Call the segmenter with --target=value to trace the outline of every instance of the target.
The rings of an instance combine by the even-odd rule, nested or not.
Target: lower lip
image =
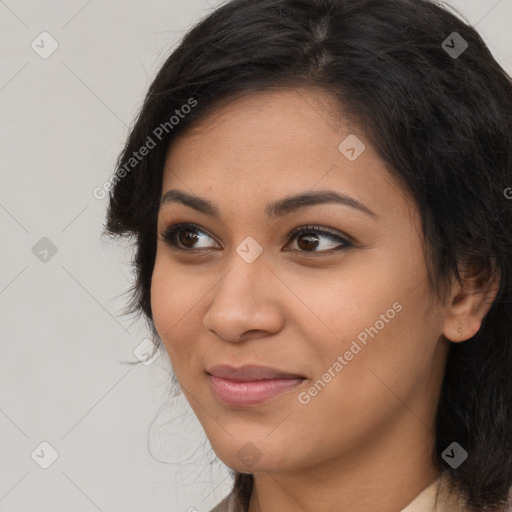
[[[230,380],[210,375],[208,375],[210,384],[215,394],[224,404],[234,407],[245,407],[259,404],[271,398],[289,390],[302,383],[305,379],[280,379],[264,380],[243,382]]]

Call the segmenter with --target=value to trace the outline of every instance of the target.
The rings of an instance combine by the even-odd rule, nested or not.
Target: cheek
[[[170,283],[165,281],[165,273],[160,270],[162,266],[157,257],[152,276],[151,287],[150,292],[151,308],[154,324],[161,338],[165,343],[165,338],[164,334],[166,326],[169,322],[169,313],[172,308],[172,297]]]
[[[195,343],[199,338],[203,311],[203,303],[207,298],[207,293],[210,288],[209,281],[194,275],[194,270],[188,270],[182,266],[173,265],[169,260],[157,254],[151,282],[150,296],[153,319],[156,329],[171,359],[173,355],[179,356],[180,352],[192,350]]]
[[[191,285],[185,288],[179,277],[180,273],[162,259],[157,257],[152,277],[150,296],[153,319],[156,329],[164,345],[170,356],[174,351],[177,345],[176,340],[181,339],[180,332],[184,326],[179,319],[185,316],[186,300],[184,300],[184,291],[190,289]]]
[[[428,292],[424,270],[421,265],[399,260],[397,255],[390,255],[387,265],[366,262],[360,272],[352,270],[341,276],[334,276],[318,284],[319,288],[309,288],[307,304],[322,320],[315,323],[321,328],[317,332],[312,328],[305,333],[320,360],[315,369],[315,377],[323,380],[322,375],[330,369],[339,377],[332,379],[335,384],[329,386],[333,392],[339,386],[345,390],[350,389],[355,402],[364,403],[372,397],[373,392],[377,398],[390,391],[379,381],[379,377],[394,390],[408,394],[410,389],[415,386],[419,375],[427,375],[431,366],[437,338],[434,324],[426,321]],[[325,373],[325,379],[330,379],[330,375]],[[344,358],[340,363],[338,356]]]

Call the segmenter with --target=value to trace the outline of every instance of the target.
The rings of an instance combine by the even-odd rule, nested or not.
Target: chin
[[[282,439],[275,438],[274,442],[264,441],[252,441],[242,442],[229,438],[226,443],[211,443],[212,447],[219,458],[225,465],[232,469],[241,473],[270,472],[275,472],[293,469],[295,465],[289,458],[289,454],[293,451],[282,442]],[[262,437],[263,440],[268,433],[265,433]]]

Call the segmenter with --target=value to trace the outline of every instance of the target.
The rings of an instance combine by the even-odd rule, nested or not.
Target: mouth
[[[299,374],[287,372],[268,367],[258,366],[246,366],[238,369],[224,365],[210,368],[206,371],[211,388],[215,395],[222,403],[231,407],[247,407],[260,404],[301,384],[306,378]]]

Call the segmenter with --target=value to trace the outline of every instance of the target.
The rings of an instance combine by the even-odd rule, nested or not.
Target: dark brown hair
[[[477,334],[465,342],[451,344],[436,420],[436,449],[432,455],[435,465],[449,475],[454,486],[466,495],[472,510],[503,510],[512,481],[512,199],[512,80],[496,61],[475,29],[440,4],[425,0],[233,0],[218,8],[190,30],[163,65],[151,85],[119,159],[110,196],[105,235],[134,237],[136,251],[134,261],[135,279],[127,312],[143,315],[155,339],[155,349],[161,344],[151,319],[150,288],[156,250],[157,220],[166,152],[173,139],[187,127],[212,114],[222,101],[255,91],[310,85],[320,87],[335,97],[348,119],[358,124],[408,195],[413,199],[421,215],[430,287],[441,297],[452,275],[461,283],[461,262],[471,262],[484,281],[498,271],[501,278],[498,295]],[[440,455],[455,440],[470,454],[467,460],[456,469],[449,468]],[[252,488],[252,475],[233,472],[238,502],[246,508]],[[144,157],[133,161],[134,154],[151,141],[155,144]],[[458,56],[448,49],[461,49],[464,41],[468,47]]]

